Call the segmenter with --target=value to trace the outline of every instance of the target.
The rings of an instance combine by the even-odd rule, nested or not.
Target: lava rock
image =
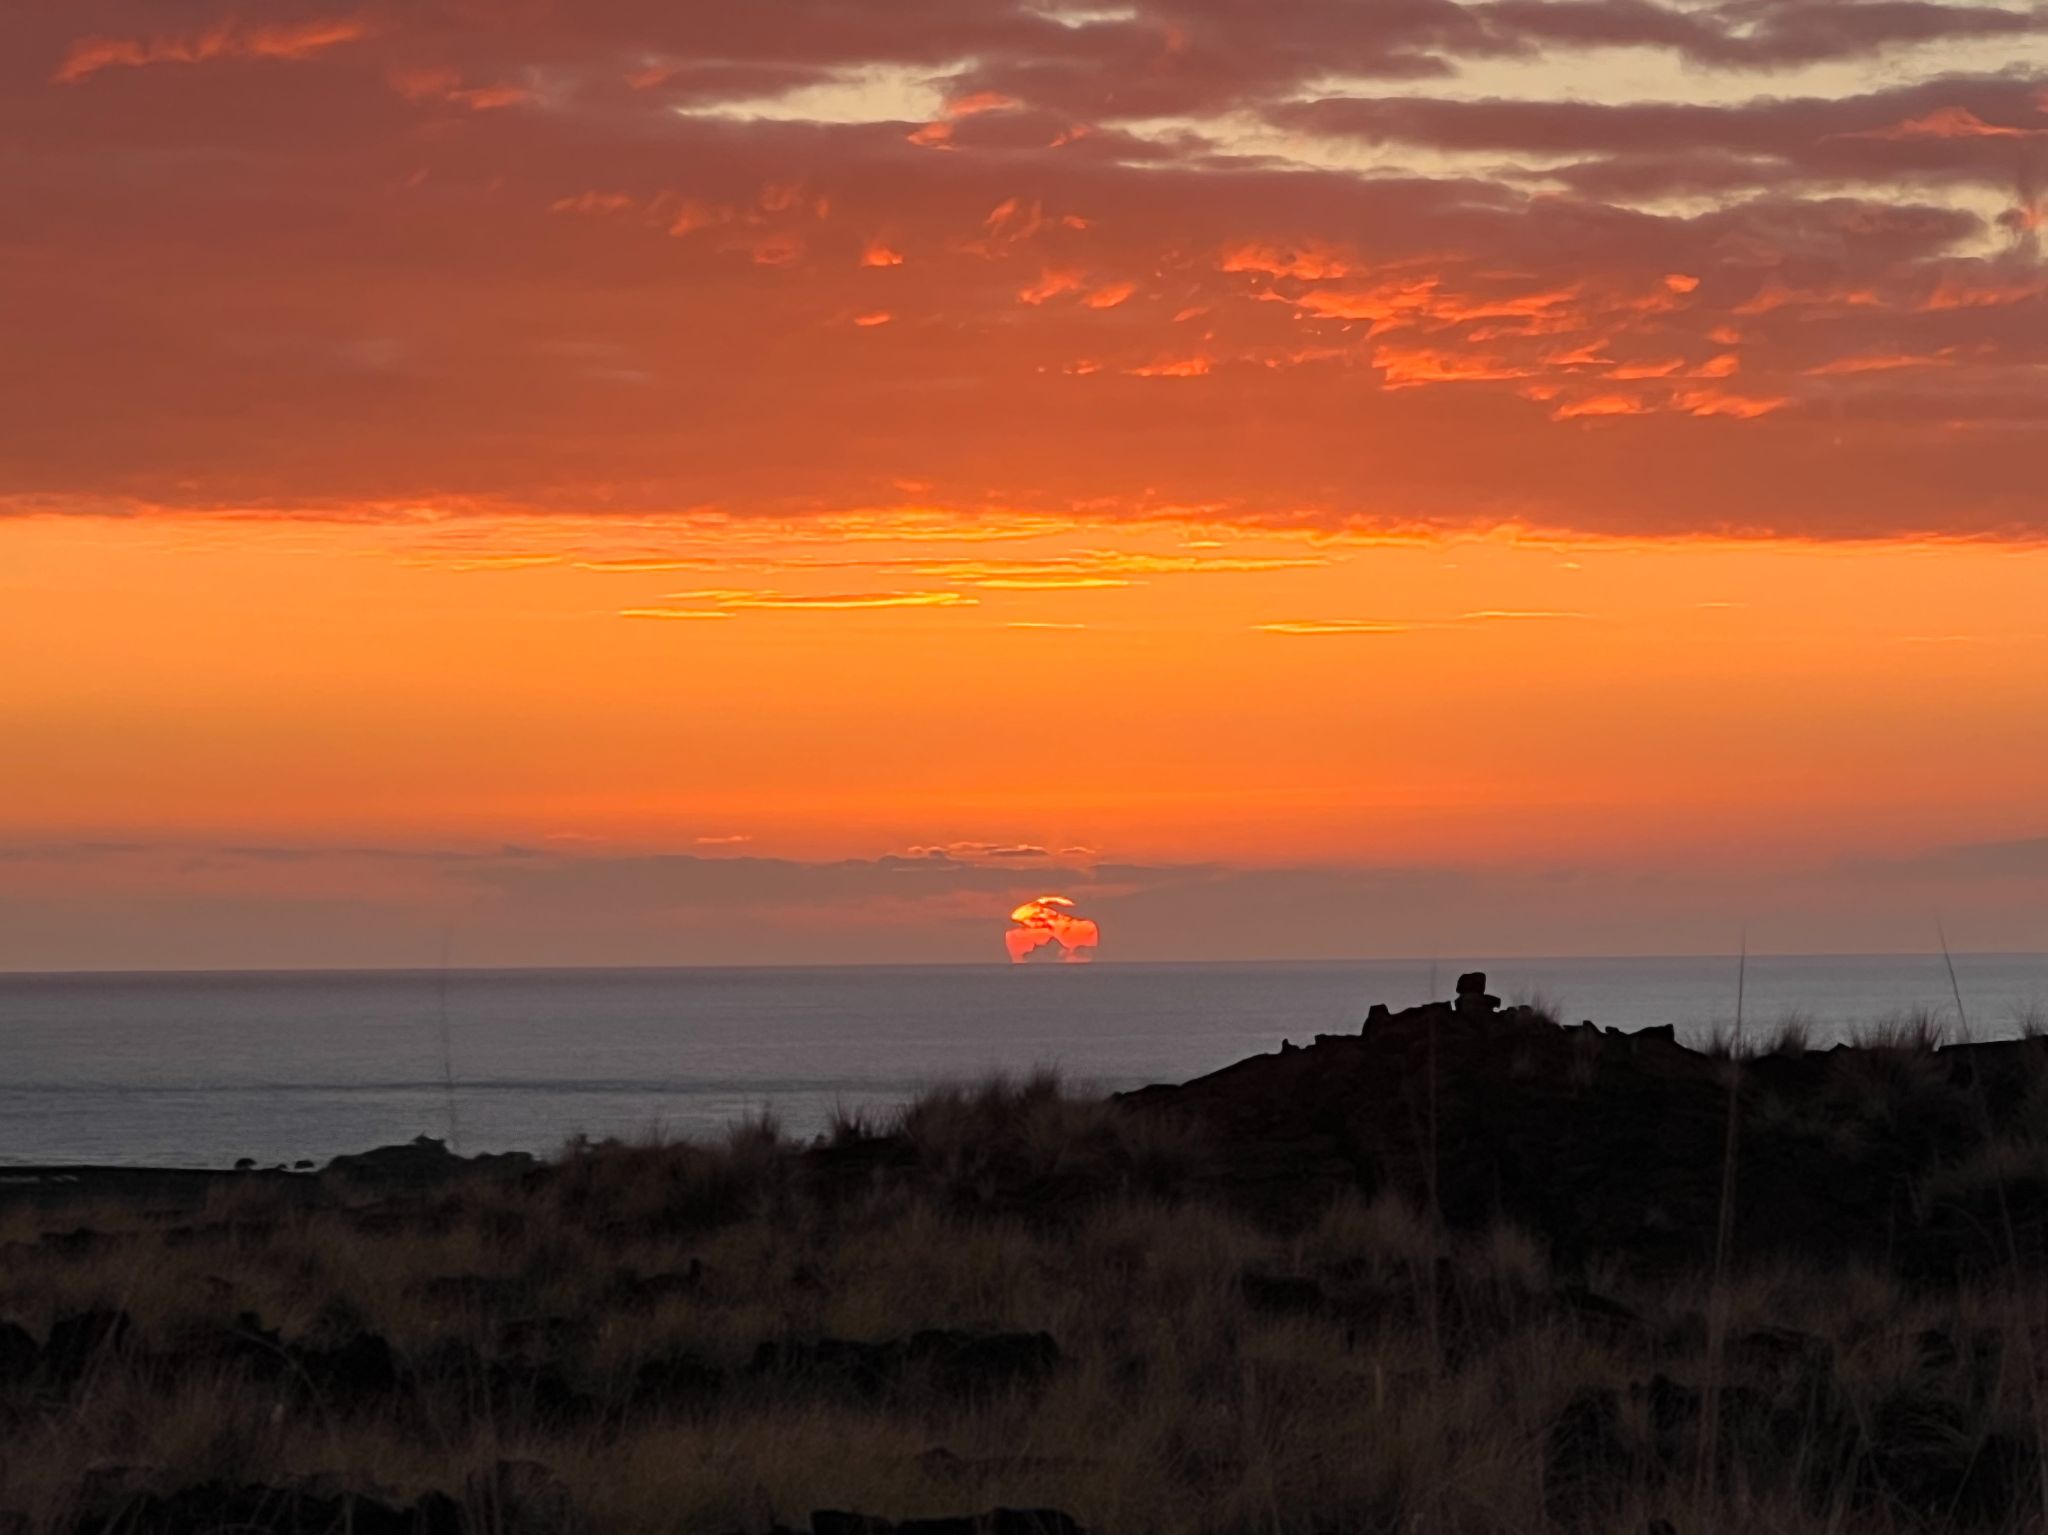
[[[435,1276],[413,1287],[413,1293],[434,1309],[464,1313],[516,1311],[526,1308],[532,1301],[532,1284],[524,1278],[471,1273]]]
[[[36,1375],[42,1363],[42,1351],[31,1334],[18,1324],[0,1321],[0,1387],[26,1383]]]
[[[670,1408],[699,1406],[721,1394],[726,1384],[725,1372],[693,1352],[676,1349],[645,1359],[635,1371],[631,1389],[632,1400],[636,1406]]]
[[[1253,1310],[1276,1315],[1309,1315],[1327,1309],[1329,1298],[1319,1283],[1311,1278],[1247,1272],[1240,1278],[1240,1287],[1247,1305]]]
[[[1471,972],[1459,976],[1456,988],[1456,1011],[1462,1015],[1487,1015],[1497,1012],[1501,1006],[1500,999],[1486,992],[1486,975],[1482,972]]]
[[[957,1394],[999,1390],[1040,1380],[1058,1366],[1061,1356],[1056,1341],[1047,1333],[1009,1333],[982,1335],[934,1330],[917,1333],[909,1340],[909,1360],[926,1365],[940,1389]]]
[[[796,1376],[872,1398],[899,1381],[915,1368],[924,1372],[937,1390],[958,1396],[993,1391],[1040,1380],[1059,1364],[1061,1357],[1056,1341],[1046,1333],[977,1334],[933,1328],[907,1338],[874,1343],[835,1339],[763,1343],[757,1350],[749,1369],[752,1374]]]
[[[622,1270],[613,1280],[612,1293],[624,1305],[640,1308],[650,1308],[672,1298],[696,1294],[702,1287],[705,1272],[701,1260],[693,1258],[685,1271],[643,1276],[632,1270]]]
[[[465,1524],[460,1503],[442,1493],[428,1493],[409,1505],[395,1505],[375,1498],[326,1493],[293,1486],[233,1485],[216,1482],[188,1487],[170,1494],[146,1493],[94,1512],[71,1527],[74,1535],[117,1529],[124,1535],[219,1535],[226,1530],[245,1535],[452,1535],[463,1535]]]
[[[444,1140],[421,1135],[409,1144],[376,1148],[366,1152],[333,1158],[322,1171],[322,1175],[359,1186],[413,1189],[431,1188],[459,1178],[477,1174],[522,1174],[535,1167],[535,1159],[527,1153],[482,1154],[468,1159],[450,1152]]]
[[[515,1414],[521,1412],[532,1421],[562,1423],[589,1419],[598,1409],[593,1397],[573,1385],[559,1365],[550,1363],[536,1365],[519,1361],[494,1362],[486,1374],[493,1404],[507,1404]]]
[[[102,1356],[121,1351],[133,1330],[131,1320],[125,1311],[100,1308],[64,1316],[53,1323],[43,1350],[43,1362],[48,1378],[65,1385],[75,1384]]]
[[[1087,1535],[1082,1526],[1070,1516],[1057,1510],[999,1508],[979,1514],[895,1521],[858,1513],[825,1510],[815,1511],[811,1517],[811,1535]]]
[[[330,1404],[343,1405],[370,1402],[396,1391],[400,1374],[396,1358],[387,1339],[376,1333],[360,1332],[334,1347],[298,1347],[292,1351],[292,1360],[309,1386]]]

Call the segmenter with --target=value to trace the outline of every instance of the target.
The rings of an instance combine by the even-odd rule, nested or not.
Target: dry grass
[[[1764,1026],[1738,1028],[1731,1023],[1719,1020],[1688,1041],[1691,1048],[1719,1060],[1802,1056],[1817,1048],[1824,1026],[1809,1012],[1793,1008]],[[1941,1009],[1917,1008],[1883,1017],[1846,1031],[1835,1043],[1860,1051],[1884,1051],[1909,1054],[1931,1054],[1959,1037],[1952,1020]],[[2048,1031],[2048,1014],[2026,1014],[2033,1019],[2037,1033],[2027,1033],[2022,1020],[2015,1020],[2015,1032],[2030,1038]]]
[[[2028,1040],[2038,1040],[2048,1036],[2048,1003],[2036,998],[2012,1007],[2007,1021],[2012,1037]]]
[[[1515,992],[1509,999],[1509,1006],[1523,1012],[1530,1021],[1555,1026],[1562,1025],[1566,1011],[1559,1000],[1539,988]]]
[[[760,1531],[829,1506],[907,1517],[1007,1506],[1058,1506],[1099,1532],[1641,1531],[1663,1518],[1680,1531],[1900,1531],[1956,1528],[1955,1511],[1903,1486],[1914,1455],[1964,1470],[2034,1438],[2025,1368],[2039,1347],[2032,1299],[2007,1287],[1908,1293],[1875,1272],[1749,1271],[1721,1286],[1731,1419],[1718,1468],[1695,1475],[1692,1431],[1671,1435],[1669,1381],[1704,1385],[1708,1276],[1645,1283],[1602,1272],[1555,1274],[1538,1238],[1505,1225],[1452,1237],[1398,1198],[1340,1198],[1311,1226],[1285,1234],[1174,1191],[1201,1153],[1184,1129],[1073,1097],[1042,1076],[930,1094],[885,1126],[840,1124],[831,1156],[865,1171],[822,1187],[765,1120],[742,1126],[723,1145],[577,1145],[544,1175],[311,1209],[231,1192],[175,1218],[132,1206],[5,1211],[0,1224],[0,1316],[43,1338],[57,1319],[97,1306],[125,1310],[135,1333],[68,1390],[0,1385],[0,1510],[18,1511],[33,1535],[71,1529],[98,1484],[284,1483],[308,1476],[404,1496],[450,1489],[505,1459],[541,1462],[592,1531]],[[761,1345],[824,1338],[883,1341],[929,1329],[1051,1335],[1061,1360],[1046,1378],[962,1389],[916,1369],[867,1387],[754,1366]],[[248,1316],[300,1351],[374,1333],[397,1355],[396,1383],[366,1396],[315,1388],[197,1348]],[[648,1362],[681,1354],[722,1375],[720,1389],[658,1401],[635,1389]],[[1558,1425],[1614,1405],[1597,1480],[1580,1487]],[[575,1405],[541,1403],[532,1368],[550,1368]],[[2033,1486],[1986,1528],[2028,1529]],[[103,1234],[95,1245],[42,1240],[81,1227]],[[2013,1175],[1988,1163],[1957,1178]]]

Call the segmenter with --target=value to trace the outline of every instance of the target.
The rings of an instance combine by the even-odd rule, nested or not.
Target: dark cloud
[[[1977,877],[2001,880],[2048,881],[2048,836],[1942,847],[1908,857],[1889,859],[1855,859],[1844,866],[1854,871],[1894,877],[1969,878]]]

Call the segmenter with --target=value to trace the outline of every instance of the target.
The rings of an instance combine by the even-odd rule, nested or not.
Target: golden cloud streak
[[[1416,625],[1370,620],[1330,619],[1283,621],[1254,626],[1260,632],[1293,636],[1350,635],[1387,635],[1411,632]]]
[[[939,608],[977,605],[978,598],[955,591],[905,591],[839,594],[790,594],[771,590],[711,589],[670,594],[670,600],[715,602],[721,610],[858,610],[896,608]]]

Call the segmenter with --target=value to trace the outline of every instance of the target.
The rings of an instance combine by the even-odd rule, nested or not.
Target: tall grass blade
[[[2044,1411],[2044,1395],[2038,1356],[2032,1347],[2025,1350],[2029,1404],[2039,1462],[2037,1473],[2043,1528],[2048,1530],[2048,1411]],[[1994,1172],[1994,1187],[2002,1226],[2013,1296],[2034,1298],[2022,1275],[2012,1214],[2006,1184],[2006,1172],[2001,1164]],[[1934,915],[1937,934],[1957,1013],[1960,1041],[1968,1042],[1970,1030],[1958,976],[1939,910]],[[1983,1132],[1988,1144],[1994,1129],[1981,1075],[1974,1075],[1974,1086]]]
[[[1745,929],[1740,938],[1736,1009],[1727,1068],[1729,1077],[1723,1160],[1712,1273],[1709,1290],[1707,1379],[1703,1403],[1696,1490],[1703,1496],[1714,1484],[1718,1450],[1727,1320],[1727,1273],[1733,1242],[1739,1139],[1739,1109],[1743,1070],[1743,1032],[1746,997],[1747,942]]]
[[[457,1111],[448,1000],[448,987],[452,930],[445,927],[437,979],[437,1009],[439,1042],[442,1060],[444,1096],[450,1149],[459,1154],[462,1147]]]

